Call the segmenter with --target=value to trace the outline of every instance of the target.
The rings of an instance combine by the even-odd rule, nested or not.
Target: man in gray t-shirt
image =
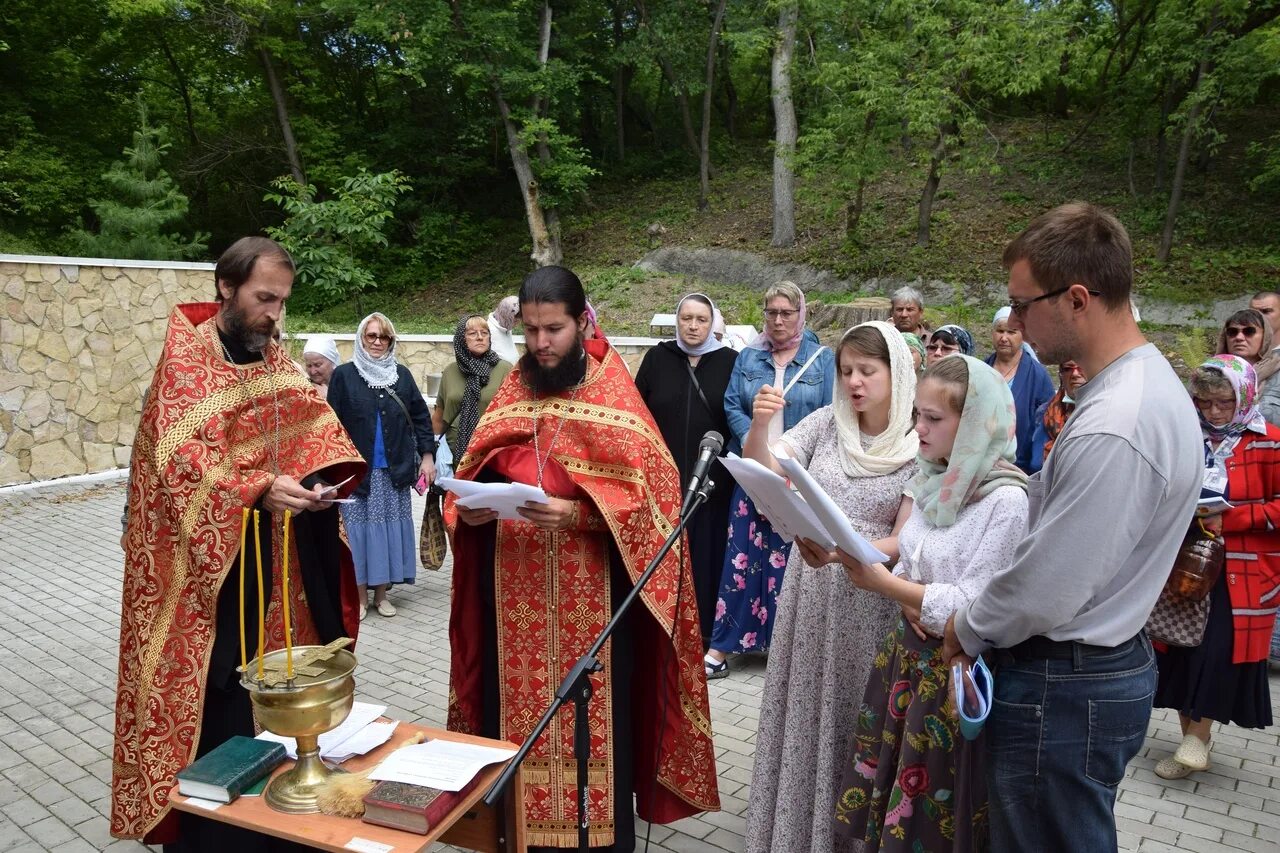
[[[970,604],[958,610],[947,625],[944,656],[997,649],[996,702],[986,726],[992,850],[1115,851],[1114,798],[1126,766],[1142,745],[1156,684],[1154,657],[1143,629],[1191,521],[1202,478],[1202,442],[1197,417],[1178,378],[1156,347],[1146,342],[1129,309],[1132,274],[1131,248],[1124,227],[1110,214],[1086,203],[1071,203],[1037,217],[1005,250],[1012,327],[1019,327],[1045,364],[1075,360],[1089,378],[1041,473],[1031,480],[1028,531],[1013,560]]]

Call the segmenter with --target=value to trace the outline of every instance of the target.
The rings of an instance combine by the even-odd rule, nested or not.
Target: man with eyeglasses
[[[1000,666],[987,736],[992,850],[1116,851],[1115,796],[1127,764],[1142,746],[1157,681],[1153,651],[1143,629],[1191,521],[1201,485],[1202,442],[1197,418],[1180,380],[1155,346],[1146,342],[1131,313],[1132,257],[1128,235],[1114,216],[1087,202],[1059,206],[1037,218],[1005,250],[1012,327],[1020,329],[1046,363],[1076,362],[1090,381],[1079,389],[1076,410],[1066,422],[1042,471],[1030,480],[1028,531],[1013,560],[969,605],[960,608],[947,624],[943,655],[993,653]]]

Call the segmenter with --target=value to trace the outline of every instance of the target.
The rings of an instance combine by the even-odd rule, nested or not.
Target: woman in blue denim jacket
[[[786,389],[786,406],[769,426],[771,443],[809,414],[831,403],[835,368],[834,356],[805,325],[805,299],[802,291],[792,282],[781,282],[765,291],[765,331],[738,357],[725,396],[725,410],[731,434],[729,449],[739,454],[752,419],[752,403],[763,385]],[[708,679],[728,674],[727,653],[768,650],[777,599],[780,593],[790,547],[772,529],[740,487],[735,488],[730,504],[729,538],[716,608],[715,629],[704,663]]]

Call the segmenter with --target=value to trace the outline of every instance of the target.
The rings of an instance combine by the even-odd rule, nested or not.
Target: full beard
[[[225,302],[222,311],[227,334],[240,342],[250,352],[260,353],[265,350],[269,342],[275,339],[275,326],[273,322],[270,328],[263,330],[253,328],[248,325],[245,312],[240,309],[234,298]]]
[[[537,394],[558,394],[580,383],[585,376],[586,370],[585,352],[581,340],[576,340],[571,350],[553,367],[543,367],[532,352],[527,351],[520,357],[519,366],[523,380]]]

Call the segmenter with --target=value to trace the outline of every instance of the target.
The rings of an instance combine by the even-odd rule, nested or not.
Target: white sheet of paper
[[[518,751],[515,747],[505,748],[487,747],[440,739],[400,748],[385,759],[370,773],[370,778],[377,781],[396,781],[454,792],[460,791],[486,766],[510,758]]]
[[[459,505],[469,509],[489,509],[497,511],[500,519],[523,520],[516,510],[528,502],[545,504],[549,502],[548,497],[541,488],[519,483],[480,483],[452,478],[442,478],[437,482],[441,487],[457,495]]]
[[[330,748],[325,757],[330,763],[340,764],[357,755],[365,755],[388,741],[398,725],[397,720],[387,722],[373,722],[340,743]]]
[[[798,536],[812,540],[829,548],[836,543],[803,498],[789,487],[785,479],[754,460],[741,458],[732,453],[720,460],[751,498],[758,511],[769,520],[774,530],[788,543]]]
[[[866,564],[889,561],[889,556],[880,551],[854,530],[847,517],[835,504],[829,496],[797,460],[787,457],[777,457],[778,462],[836,544],[849,555]]]
[[[191,797],[186,797],[187,804],[209,811],[215,811],[219,809],[225,804],[217,801]]]
[[[322,758],[331,759],[336,755],[350,755],[353,751],[345,748],[344,743],[358,734],[385,713],[387,706],[355,701],[349,715],[340,726],[318,737],[318,744]],[[297,759],[295,739],[264,731],[257,738],[283,744],[290,759]]]

